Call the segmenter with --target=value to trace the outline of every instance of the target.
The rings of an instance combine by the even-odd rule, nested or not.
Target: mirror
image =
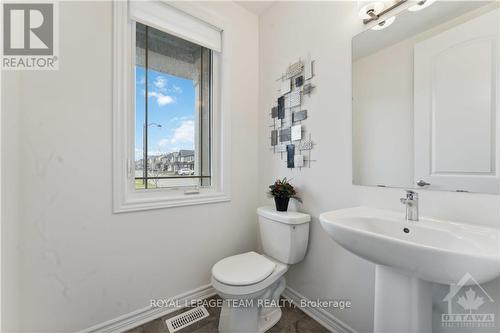
[[[353,139],[353,183],[357,185],[410,188],[466,192],[500,193],[500,114],[498,104],[500,100],[499,47],[500,11],[498,2],[468,1],[438,1],[420,11],[402,11],[392,24],[381,30],[366,30],[352,39]]]

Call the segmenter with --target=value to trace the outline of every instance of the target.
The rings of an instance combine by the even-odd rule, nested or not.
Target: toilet
[[[304,258],[308,242],[310,215],[298,212],[278,212],[272,207],[260,207],[257,211],[263,253],[249,252],[228,257],[221,260],[212,267],[212,285],[220,297],[224,300],[219,321],[219,332],[243,332],[248,333],[265,332],[278,322],[281,316],[281,310],[279,306],[280,295],[284,291],[286,284],[284,276],[290,265],[300,262]]]

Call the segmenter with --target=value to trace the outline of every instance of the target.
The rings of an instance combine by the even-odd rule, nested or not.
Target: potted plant
[[[275,202],[277,211],[287,211],[290,198],[294,198],[300,202],[302,202],[300,198],[296,197],[296,191],[294,187],[289,183],[286,177],[285,178],[276,180],[275,183],[269,186],[270,189],[269,194],[274,197]]]

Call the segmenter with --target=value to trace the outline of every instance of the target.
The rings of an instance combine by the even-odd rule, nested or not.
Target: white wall
[[[312,214],[311,235],[307,257],[303,262],[291,268],[287,278],[290,286],[309,298],[351,298],[354,307],[348,311],[333,311],[334,315],[358,331],[365,333],[372,332],[373,308],[374,266],[339,247],[324,233],[319,224],[318,215],[325,211],[359,205],[377,207],[402,211],[399,199],[403,194],[402,190],[351,186],[352,173],[351,168],[351,37],[364,29],[356,15],[356,2],[277,2],[260,18],[260,136],[259,186],[262,190],[276,178],[286,176],[293,179],[304,202],[300,209]],[[290,63],[309,53],[316,62],[315,91],[305,104],[309,117],[305,122],[306,129],[317,144],[312,152],[312,159],[316,160],[310,169],[288,170],[284,162],[269,151],[269,111],[275,100],[275,81]],[[453,219],[464,222],[499,226],[500,222],[500,201],[498,196],[490,195],[420,191],[422,215]],[[483,286],[493,295],[500,294],[500,279]],[[271,204],[262,193],[260,202]],[[436,306],[441,301],[436,299]]]
[[[19,158],[17,168],[9,168],[11,178],[18,183],[14,201],[20,204],[19,219],[13,222],[19,225],[20,263],[19,279],[21,316],[20,327],[22,331],[51,332],[68,332],[83,329],[149,305],[150,298],[164,298],[180,294],[209,283],[211,266],[220,258],[256,248],[257,171],[257,142],[258,18],[233,3],[211,3],[206,6],[229,19],[232,39],[230,72],[232,83],[226,94],[231,95],[232,201],[226,203],[112,215],[111,150],[112,6],[110,2],[61,2],[60,7],[60,69],[56,71],[21,72],[19,84],[20,107],[2,107],[2,117],[19,117],[19,130],[12,129],[2,141],[19,140]],[[14,94],[5,94],[2,106],[13,104]],[[5,76],[3,86],[16,84],[11,76]]]
[[[1,177],[2,181],[1,188],[1,250],[1,303],[0,308],[2,313],[0,330],[6,332],[14,330],[19,326],[19,243],[19,205],[18,201],[19,191],[19,181],[17,173],[19,154],[19,118],[17,113],[19,102],[19,73],[15,72],[1,72],[2,80],[8,81],[10,84],[1,84],[2,101],[1,106],[2,110],[9,110],[9,112],[1,112],[1,150],[2,154],[1,163]]]

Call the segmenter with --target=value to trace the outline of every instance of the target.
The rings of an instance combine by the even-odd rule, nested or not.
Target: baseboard
[[[313,307],[299,307],[302,311],[315,320],[327,329],[335,333],[357,333],[354,329],[334,316],[334,315],[327,311],[321,308]],[[295,304],[300,304],[300,300],[308,299],[298,292],[288,286],[283,293],[282,296],[290,300]]]
[[[121,316],[111,320],[83,330],[77,333],[120,333],[138,326],[178,310],[178,307],[169,307],[155,308],[149,306]],[[177,296],[168,299],[173,303],[176,302],[179,304],[185,304],[198,299],[204,299],[212,296],[216,294],[211,285],[206,285],[201,287]]]
[[[141,325],[178,310],[180,309],[176,307],[165,307],[159,308],[146,307],[105,322],[80,331],[77,333],[120,333]],[[337,318],[329,312],[321,308],[305,307],[300,307],[300,309],[323,326],[332,332],[337,333],[357,333],[354,329]],[[194,300],[207,298],[217,294],[211,285],[206,285],[174,297],[170,298],[170,300],[179,304],[184,304]],[[288,286],[283,293],[282,296],[297,304],[302,300],[307,298],[298,292]]]

